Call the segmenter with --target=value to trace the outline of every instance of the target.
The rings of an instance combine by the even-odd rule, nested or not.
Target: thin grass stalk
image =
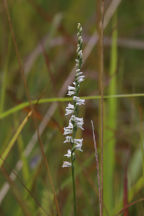
[[[93,139],[95,152],[96,165],[97,171],[98,186],[99,196],[99,209],[100,209],[103,207],[101,206],[102,202],[101,191],[100,178],[99,163],[98,153],[96,139],[94,129],[94,125],[92,119],[91,122],[93,135]],[[100,211],[100,216],[101,216],[101,212]]]
[[[27,183],[30,178],[31,177],[29,168],[28,161],[24,154],[24,144],[23,140],[22,135],[20,132],[19,135],[17,139],[18,149],[20,156],[20,158],[23,163],[22,173],[24,181]],[[14,124],[17,129],[18,126],[18,122],[16,118],[14,120]]]
[[[3,75],[2,85],[1,92],[0,107],[0,113],[2,113],[4,109],[5,101],[6,90],[7,84],[7,78],[8,66],[10,53],[11,47],[11,38],[9,35],[8,50],[7,59],[6,59]]]
[[[143,117],[142,119],[143,113],[141,109],[139,109],[139,114],[140,118],[139,116],[140,122],[140,143],[142,158],[142,163],[143,175],[143,179],[144,177],[144,137],[143,133],[144,129],[143,124]]]
[[[66,97],[61,98],[60,97],[56,98],[43,98],[39,100],[34,100],[30,101],[35,105],[48,103],[57,102],[69,102],[73,100],[73,98],[69,97],[70,98]],[[29,102],[24,102],[20,104],[1,113],[0,115],[0,119],[4,119],[6,117],[19,111],[25,109],[23,108],[29,107]],[[103,95],[103,99],[108,99],[108,100],[116,98],[116,99],[131,98],[144,97],[144,93],[133,93],[129,94],[123,94],[107,95]],[[80,99],[89,100],[100,100],[101,98],[101,96],[99,95],[95,95],[93,96],[86,96],[80,97]]]
[[[106,131],[105,129],[105,134],[104,155],[104,201],[106,208],[110,215],[111,211],[112,212],[114,202],[113,195],[114,197],[113,190],[114,175],[115,159],[115,152],[114,154],[115,148],[115,143],[116,143],[114,134],[116,129],[116,123],[117,107],[117,103],[116,99],[111,99],[105,103],[106,105],[105,110],[106,110],[105,121]],[[116,87],[117,83],[116,79],[117,59],[117,30],[116,26],[117,22],[116,13],[113,18],[113,22],[112,27],[113,25],[112,42],[111,52],[110,67],[110,81],[108,91],[109,95],[114,94],[116,94]],[[104,211],[104,215],[107,215],[106,211]]]
[[[13,180],[12,182],[12,180],[9,176],[9,175],[3,165],[2,167],[1,165],[0,170],[0,171],[3,175],[11,187],[11,189],[15,198],[17,201],[22,211],[24,216],[29,216],[31,215],[30,210],[28,207],[27,203],[24,199],[23,201],[21,194],[20,196],[20,192],[17,186]]]
[[[3,152],[1,157],[0,160],[0,167],[2,167],[4,162],[8,156],[8,154],[9,154],[17,139],[23,129],[25,125],[28,121],[30,117],[32,114],[32,112],[30,111],[27,116],[26,116],[22,122],[18,127],[18,128],[15,133],[13,137],[11,139],[7,146]]]
[[[100,215],[103,216],[103,131],[103,125],[104,117],[103,119],[104,113],[104,106],[103,102],[104,90],[103,84],[104,68],[104,63],[103,46],[103,36],[104,24],[103,20],[104,16],[104,0],[98,0],[97,3],[97,29],[99,37],[98,42],[97,52],[98,56],[98,62],[99,80],[99,91],[101,98],[100,97],[99,110],[99,140],[101,151],[100,155],[101,155],[100,165],[101,171],[101,202]]]

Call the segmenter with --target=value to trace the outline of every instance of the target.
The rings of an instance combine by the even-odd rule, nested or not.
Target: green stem
[[[74,160],[73,155],[71,155],[72,165],[72,178],[73,192],[73,206],[74,212],[74,216],[76,216],[76,192],[75,181],[75,177],[74,164]]]

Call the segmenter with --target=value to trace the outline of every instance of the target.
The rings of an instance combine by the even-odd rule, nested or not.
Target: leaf
[[[27,122],[32,113],[32,111],[30,111],[23,121],[18,128],[16,132],[9,143],[7,147],[0,157],[0,167],[2,166],[4,162],[12,148],[16,141],[19,135]]]

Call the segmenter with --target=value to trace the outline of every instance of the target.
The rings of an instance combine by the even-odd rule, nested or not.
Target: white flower
[[[77,26],[78,30],[78,33],[76,34],[79,34],[79,32],[82,32],[82,27],[80,23],[79,22]]]
[[[79,145],[81,145],[82,147],[83,138],[81,139],[74,139],[73,143],[74,141],[74,144]]]
[[[83,152],[83,150],[81,148],[83,147],[79,145],[76,145],[75,148],[77,150]]]
[[[83,74],[84,73],[79,70],[81,69],[76,69],[76,75],[78,76]]]
[[[73,125],[69,120],[69,124],[67,128],[66,126],[64,129],[64,135],[71,134],[72,134],[73,130]]]
[[[79,63],[79,59],[75,59],[76,63]]]
[[[78,39],[80,43],[83,43],[83,40],[81,36],[79,36]]]
[[[69,91],[74,90],[75,90],[75,87],[72,86],[68,86],[68,90],[71,90]]]
[[[79,59],[75,59],[76,63],[76,68],[79,68]]]
[[[68,128],[64,128],[64,135],[71,134],[72,134],[73,130]]]
[[[76,86],[76,82],[75,81],[73,82],[74,86]]]
[[[75,149],[81,151],[81,152],[84,151],[80,148],[82,148],[83,137],[82,139],[74,139]]]
[[[84,105],[85,104],[85,100],[83,99],[78,98],[80,97],[74,96],[73,95],[73,99],[76,103],[76,105]]]
[[[69,158],[71,157],[71,151],[72,150],[68,149],[67,154],[63,155]]]
[[[77,76],[77,80],[79,84],[80,83],[84,81],[85,76],[83,75],[79,76]]]
[[[82,58],[82,54],[83,56],[82,51],[79,46],[78,48],[77,51],[78,49],[78,54],[79,58],[83,59]]]
[[[70,119],[70,121],[74,121],[77,126],[78,127],[83,130],[83,126],[82,128],[84,121],[83,123],[83,118],[76,117],[75,115],[72,115]]]
[[[73,140],[71,136],[66,136],[66,138],[64,142],[65,143],[69,143],[73,142]]]
[[[67,107],[66,106],[66,111],[65,115],[68,115],[73,113],[74,111],[74,105],[70,103],[69,103]]]
[[[62,167],[71,167],[71,163],[70,162],[64,161]]]
[[[67,95],[71,96],[75,94],[76,90],[75,87],[71,86],[68,86],[68,91]]]

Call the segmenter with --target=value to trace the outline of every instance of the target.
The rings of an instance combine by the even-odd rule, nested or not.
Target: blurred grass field
[[[31,216],[35,215],[66,216],[73,216],[73,205],[71,174],[70,169],[62,169],[63,156],[67,149],[66,143],[64,145],[63,129],[67,122],[65,115],[65,107],[70,99],[66,98],[67,86],[72,83],[75,73],[74,69],[76,53],[76,28],[78,21],[83,25],[84,53],[83,71],[86,77],[81,89],[81,96],[86,99],[86,104],[81,111],[83,115],[85,124],[82,136],[84,136],[83,153],[77,154],[76,167],[77,216],[101,216],[99,210],[98,184],[91,123],[92,119],[94,124],[100,163],[101,155],[99,115],[100,94],[99,87],[99,63],[100,59],[98,55],[97,10],[98,1],[90,0],[60,1],[42,0],[1,0],[0,5],[0,33],[1,37],[0,44],[0,139],[1,146],[0,151],[0,216]],[[109,216],[123,215],[128,216],[144,216],[144,108],[144,31],[144,1],[105,0],[104,15],[104,36],[103,40],[104,70],[102,83],[104,96],[103,103],[103,177],[103,216]]]

